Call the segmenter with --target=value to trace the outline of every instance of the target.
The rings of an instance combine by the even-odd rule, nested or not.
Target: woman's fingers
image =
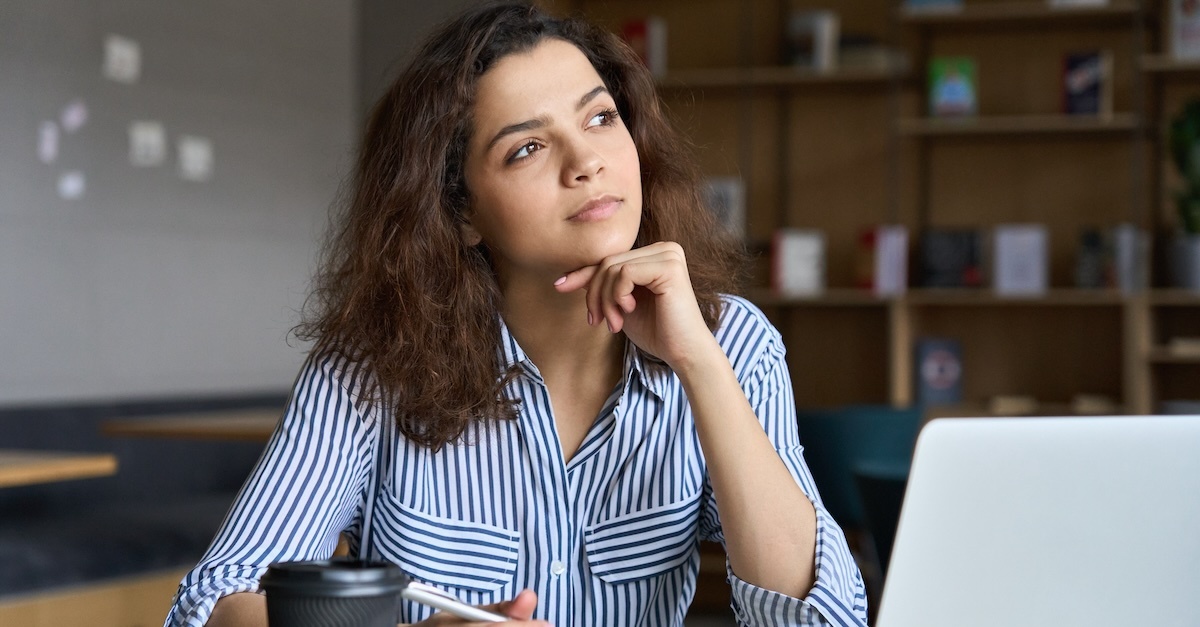
[[[585,267],[567,274],[557,280],[554,287],[561,293],[568,293],[582,288],[586,290],[586,306],[590,324],[606,323],[612,332],[618,332],[623,328],[625,316],[635,311],[637,307],[636,288],[642,287],[657,295],[663,294],[670,283],[676,279],[686,280],[686,267],[682,251],[675,243],[659,243],[607,258],[599,265]]]

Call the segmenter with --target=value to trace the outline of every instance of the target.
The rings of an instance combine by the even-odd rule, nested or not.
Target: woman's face
[[[642,198],[638,155],[630,133],[617,114],[614,99],[584,54],[569,42],[547,38],[530,51],[506,56],[480,78],[473,113],[473,128],[467,151],[464,173],[471,200],[464,235],[472,245],[482,238],[497,266],[502,281],[508,282],[520,276],[546,281],[547,286],[564,273],[596,263],[607,256],[630,250],[635,242],[641,220]]]

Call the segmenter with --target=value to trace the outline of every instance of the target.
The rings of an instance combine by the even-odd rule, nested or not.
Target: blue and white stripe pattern
[[[222,594],[256,590],[267,565],[275,561],[327,558],[344,529],[356,554],[366,513],[372,518],[365,556],[394,561],[415,578],[440,587],[475,605],[500,602],[529,587],[539,595],[536,617],[560,626],[680,626],[694,593],[699,568],[698,539],[724,540],[695,424],[679,380],[667,369],[627,349],[625,374],[573,458],[564,463],[545,385],[536,369],[505,328],[502,339],[505,358],[521,370],[506,392],[521,402],[517,421],[472,426],[464,441],[431,452],[400,437],[388,412],[356,400],[354,366],[339,358],[313,357],[299,376],[286,414],[202,561],[184,579],[166,625],[201,626]],[[818,506],[817,583],[804,600],[752,586],[729,572],[736,618],[743,625],[865,625],[866,612],[863,582],[840,529],[824,510],[801,454],[791,385],[780,337],[761,312],[742,299],[728,296],[717,335],[753,408],[796,481]],[[433,611],[405,601],[399,622],[419,622]]]

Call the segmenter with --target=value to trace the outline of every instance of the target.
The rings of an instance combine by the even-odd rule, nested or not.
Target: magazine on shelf
[[[1169,37],[1171,54],[1175,59],[1184,60],[1200,60],[1200,3],[1196,0],[1170,0],[1170,33]]]
[[[916,393],[917,405],[924,407],[961,404],[963,397],[963,374],[962,349],[959,341],[951,338],[924,337],[917,340],[915,347]]]
[[[741,177],[733,176],[708,177],[704,180],[703,189],[706,204],[717,218],[719,224],[729,233],[739,239],[744,238],[746,231],[746,199],[745,184]]]
[[[772,243],[772,286],[779,293],[786,296],[816,296],[821,294],[825,287],[825,237],[822,231],[807,229],[784,228],[776,231]]]
[[[876,295],[883,296],[903,294],[907,290],[908,272],[908,237],[906,227],[898,225],[883,225],[862,230],[859,239],[859,248],[858,287],[871,290]]]
[[[651,16],[624,22],[621,29],[621,36],[633,49],[655,77],[661,78],[667,74],[667,24],[665,19],[657,16]]]
[[[993,233],[993,288],[997,294],[1007,296],[1022,296],[1043,295],[1048,291],[1049,260],[1048,232],[1043,224],[1010,224],[996,226]]]
[[[929,61],[929,114],[935,117],[955,117],[976,115],[978,109],[977,96],[977,75],[975,59],[967,57],[935,57]]]
[[[1062,89],[1062,108],[1064,113],[1087,115],[1110,115],[1113,110],[1112,55],[1110,51],[1099,51],[1066,53],[1063,58]]]

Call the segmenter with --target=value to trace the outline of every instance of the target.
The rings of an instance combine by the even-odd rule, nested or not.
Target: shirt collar
[[[622,389],[626,389],[630,380],[636,377],[641,385],[660,399],[664,399],[671,374],[670,368],[663,363],[648,357],[627,339],[624,362]],[[514,337],[501,316],[500,321],[500,340],[504,370],[516,366],[536,381],[544,383],[541,374]]]

